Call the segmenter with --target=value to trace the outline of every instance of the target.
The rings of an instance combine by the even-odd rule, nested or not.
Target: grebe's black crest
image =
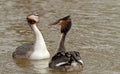
[[[69,16],[71,15],[68,15],[64,17],[58,20],[66,20],[71,17]]]
[[[61,26],[61,33],[67,33],[70,29],[72,25],[71,19],[69,14],[68,16],[64,17],[60,19],[59,23]]]

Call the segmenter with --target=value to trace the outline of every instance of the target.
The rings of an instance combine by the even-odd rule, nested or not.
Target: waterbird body
[[[32,29],[34,32],[35,38],[35,42],[33,43],[27,43],[20,45],[22,46],[17,47],[15,51],[14,51],[12,55],[14,59],[15,58],[21,58],[35,60],[45,59],[50,57],[50,55],[48,51],[43,37],[42,34],[39,30],[36,24],[39,23],[39,16],[41,15],[37,14],[32,14],[27,16],[27,20],[29,25]]]
[[[66,51],[64,44],[66,36],[71,27],[72,24],[70,16],[65,16],[67,17],[62,18],[51,24],[52,25],[59,24],[61,27],[61,37],[59,47],[57,52],[52,58],[49,63],[49,67],[55,69],[57,69],[63,71],[82,71],[83,67],[83,61],[81,60],[80,53],[76,51]]]

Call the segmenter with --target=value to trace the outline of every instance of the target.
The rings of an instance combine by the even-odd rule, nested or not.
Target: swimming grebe
[[[72,24],[70,16],[69,15],[65,17],[58,20],[54,23],[50,24],[52,25],[59,24],[61,27],[61,33],[62,35],[59,46],[57,53],[54,55],[49,63],[49,67],[55,69],[57,69],[63,71],[82,71],[83,67],[83,61],[81,60],[80,53],[76,51],[69,51],[67,52],[65,48],[64,43],[66,36],[71,27]]]
[[[50,57],[50,55],[48,51],[43,37],[42,34],[37,27],[36,23],[39,23],[39,19],[40,15],[38,14],[32,14],[27,16],[27,20],[29,25],[32,29],[34,32],[35,36],[35,40],[34,44],[32,43],[27,43],[20,45],[22,46],[17,47],[15,51],[14,51],[12,55],[14,59],[15,58],[21,58],[35,60],[45,59]]]

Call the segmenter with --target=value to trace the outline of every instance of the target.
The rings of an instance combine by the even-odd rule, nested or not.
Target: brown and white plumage
[[[55,69],[57,69],[63,71],[81,71],[83,68],[83,61],[81,60],[80,53],[77,51],[66,51],[64,44],[66,36],[72,25],[71,19],[70,16],[65,16],[67,17],[62,18],[51,24],[51,25],[58,24],[61,26],[61,36],[62,34],[60,41],[59,47],[57,52],[56,53],[52,58],[49,63],[49,67]]]
[[[35,24],[39,23],[39,15],[37,14],[32,14],[27,16],[27,20],[29,25],[32,29],[34,32],[35,38],[35,42],[33,43],[27,43],[20,45],[22,46],[17,47],[15,51],[14,51],[12,55],[14,59],[15,58],[20,58],[29,59],[36,60],[45,59],[50,57],[50,55],[48,51],[43,37],[42,34],[37,27],[37,25]]]

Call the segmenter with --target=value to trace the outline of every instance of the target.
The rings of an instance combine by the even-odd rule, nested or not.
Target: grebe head
[[[30,25],[37,23],[39,23],[41,21],[39,20],[40,14],[32,14],[27,16],[27,20]]]
[[[60,19],[59,19],[55,22],[49,25],[54,25],[59,24],[61,27],[61,33],[67,33],[70,29],[72,24],[71,20],[70,15],[64,17]]]

